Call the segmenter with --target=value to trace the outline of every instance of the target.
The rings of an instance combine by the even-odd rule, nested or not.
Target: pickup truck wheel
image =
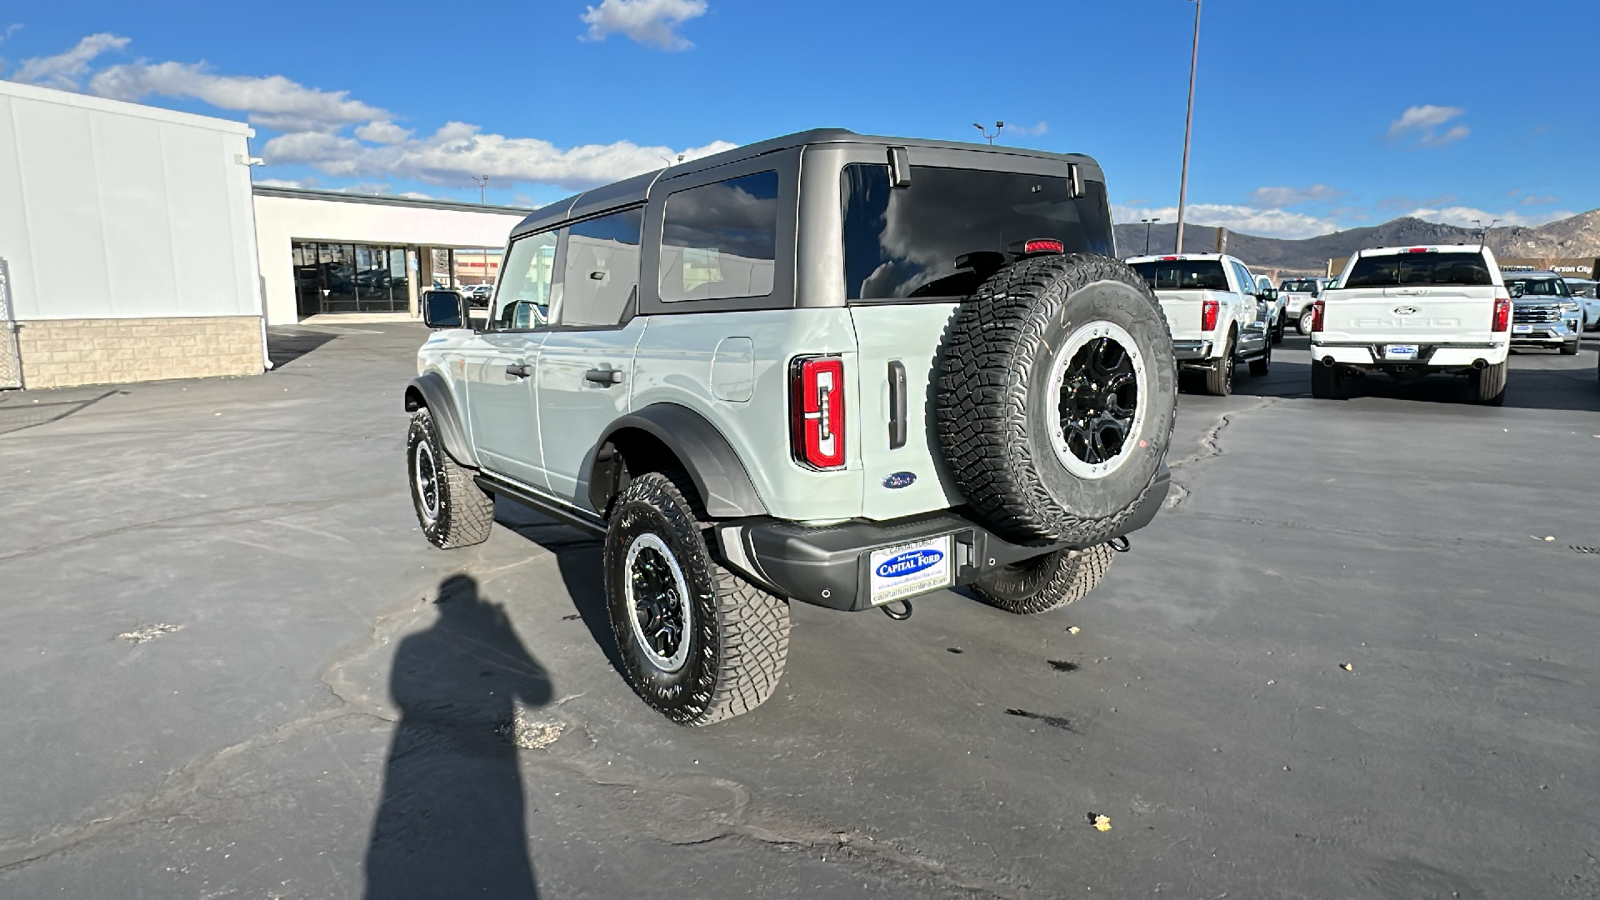
[[[710,554],[690,504],[674,478],[664,473],[646,473],[636,478],[616,497],[604,545],[604,577],[609,618],[630,686],[649,705],[681,726],[707,725],[752,710],[768,699],[780,680],[786,660],[790,625],[788,603],[759,589],[717,564]]]
[[[1276,344],[1281,344],[1284,340],[1286,328],[1286,311],[1277,316],[1271,339],[1271,343]]]
[[[423,407],[413,413],[407,437],[407,458],[410,487],[415,511],[424,536],[437,547],[451,549],[483,543],[489,536],[493,527],[494,498],[475,484],[471,471],[454,461],[444,449],[429,408]]]
[[[1577,355],[1580,348],[1580,338],[1575,338],[1571,341],[1563,344],[1560,349],[1561,355]]]
[[[1264,354],[1259,358],[1251,360],[1249,364],[1250,373],[1252,377],[1264,377],[1268,375],[1270,371],[1272,352],[1271,340],[1269,340],[1265,348]]]
[[[1343,375],[1337,368],[1323,365],[1319,362],[1313,361],[1311,369],[1311,390],[1313,398],[1322,399],[1340,399],[1342,395],[1343,381]]]
[[[1468,376],[1469,386],[1475,403],[1488,406],[1503,406],[1507,379],[1507,363],[1502,362],[1479,370],[1472,370]]]
[[[1230,334],[1223,356],[1214,361],[1212,369],[1206,372],[1206,393],[1216,396],[1228,396],[1232,394],[1234,371],[1236,364],[1236,338]]]
[[[1109,544],[1101,544],[1082,550],[1058,550],[990,573],[972,585],[973,592],[986,604],[1013,614],[1038,614],[1063,607],[1086,595],[1098,585],[1110,567],[1115,554]]]
[[[1314,311],[1309,303],[1302,312],[1297,322],[1297,331],[1303,336],[1310,335],[1314,320]]]
[[[1087,254],[1038,256],[1017,261],[991,276],[956,312],[949,327],[939,374],[936,415],[940,446],[951,473],[973,511],[994,531],[1016,542],[1038,540],[1096,544],[1112,538],[1145,499],[1167,453],[1175,414],[1176,368],[1168,326],[1155,296],[1138,273],[1119,261]]]

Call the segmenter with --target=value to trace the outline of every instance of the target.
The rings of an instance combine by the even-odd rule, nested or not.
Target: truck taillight
[[[824,470],[843,468],[845,463],[845,404],[843,359],[837,356],[798,357],[791,363],[791,437],[794,460],[810,468]]]
[[[1497,333],[1508,332],[1511,316],[1511,303],[1510,298],[1495,298],[1492,327],[1492,332]]]
[[[1212,299],[1207,299],[1202,301],[1202,331],[1209,332],[1216,328],[1220,311],[1219,301]]]
[[[1312,308],[1313,313],[1312,322],[1312,333],[1319,333],[1324,330],[1325,308],[1325,301],[1319,300],[1313,303]]]

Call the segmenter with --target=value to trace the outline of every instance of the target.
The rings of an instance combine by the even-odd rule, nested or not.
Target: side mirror
[[[427,327],[434,329],[455,329],[465,327],[467,317],[465,300],[460,294],[453,291],[438,290],[426,292],[423,299],[423,318]]]

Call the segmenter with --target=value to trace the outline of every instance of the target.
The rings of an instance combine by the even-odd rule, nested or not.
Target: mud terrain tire
[[[1093,254],[1037,256],[1017,261],[991,276],[953,316],[942,355],[936,412],[940,446],[951,473],[973,511],[997,534],[1017,542],[1044,541],[1091,545],[1109,540],[1145,499],[1167,452],[1175,414],[1176,368],[1169,330],[1159,303],[1142,278],[1124,263]]]
[[[407,437],[408,479],[415,512],[424,535],[434,545],[443,549],[453,549],[482,543],[489,537],[493,527],[494,499],[473,481],[473,471],[462,466],[449,456],[443,445],[429,409],[423,406],[413,413]]]

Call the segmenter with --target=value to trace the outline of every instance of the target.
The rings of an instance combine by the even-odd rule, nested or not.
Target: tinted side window
[[[1132,266],[1146,281],[1153,290],[1203,290],[1224,291],[1228,290],[1225,271],[1221,262],[1217,260],[1164,260],[1138,263]]]
[[[563,294],[558,313],[558,325],[617,325],[637,288],[640,268],[640,238],[643,210],[636,208],[574,224],[568,228],[563,282]]]
[[[663,215],[663,237],[660,264],[660,293],[662,301],[669,302],[767,296],[773,292],[776,252],[779,178],[777,171],[767,171],[672,193],[667,199]]]
[[[554,277],[553,266],[557,237],[554,231],[519,238],[510,245],[498,283],[493,315],[494,327],[498,330],[523,330],[547,325]]]

